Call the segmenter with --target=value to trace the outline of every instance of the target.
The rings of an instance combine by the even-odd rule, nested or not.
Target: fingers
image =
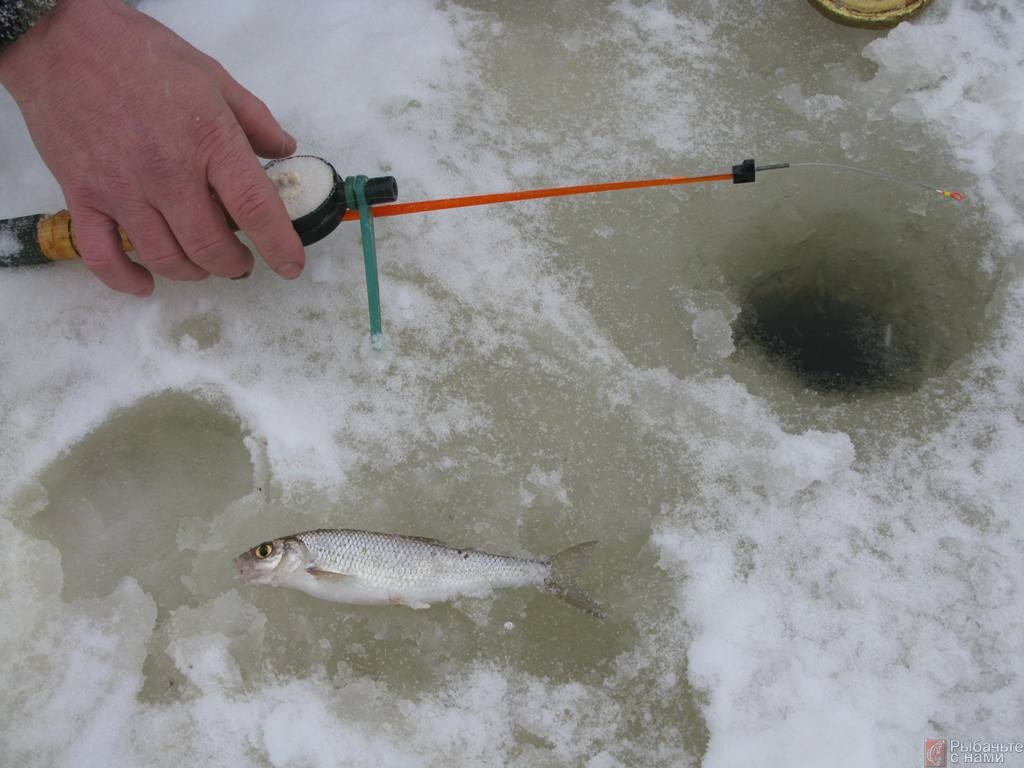
[[[296,140],[284,131],[265,104],[233,79],[224,71],[223,76],[223,91],[225,99],[235,115],[253,150],[261,157],[272,158],[285,157],[294,153],[296,149]]]
[[[264,259],[278,275],[287,279],[298,278],[304,264],[304,253],[302,245],[293,227],[278,193],[252,151],[241,128],[236,125],[227,129],[231,132],[221,150],[210,157],[208,168],[208,179],[229,214],[242,231],[248,234]]]
[[[142,297],[148,296],[153,292],[154,282],[150,273],[143,267],[131,261],[121,249],[116,223],[105,214],[92,208],[70,206],[78,249],[84,263],[101,281],[114,290]]]
[[[205,279],[210,273],[225,277],[241,277],[252,271],[253,256],[229,229],[224,218],[207,191],[203,190],[195,199],[206,199],[206,205],[179,206],[167,205],[163,209],[173,222],[177,216],[176,236],[159,212],[148,207],[118,217],[144,268],[131,260],[122,252],[116,223],[106,215],[88,208],[80,209],[73,217],[80,252],[87,265],[104,283],[117,290],[138,295],[149,295],[153,289],[153,279],[149,271],[170,279],[192,281]]]
[[[152,272],[171,279],[180,280],[201,280],[209,275],[198,260],[190,260],[160,213],[154,209],[147,206],[128,214],[118,216],[120,223],[133,245],[139,260]]]
[[[161,211],[187,257],[206,272],[223,277],[235,278],[248,274],[252,269],[254,261],[252,255],[229,228],[222,210],[218,207],[205,184],[198,184],[189,192],[177,195],[163,202],[161,206]]]

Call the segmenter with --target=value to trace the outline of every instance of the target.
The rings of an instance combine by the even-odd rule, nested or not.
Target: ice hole
[[[50,540],[61,551],[65,600],[108,595],[126,575],[136,578],[143,589],[152,594],[161,608],[177,606],[185,596],[179,574],[191,572],[191,552],[181,552],[175,540],[182,517],[194,515],[213,516],[234,500],[251,491],[251,463],[237,419],[212,404],[181,392],[168,392],[147,399],[110,417],[45,471],[40,480],[47,493],[48,504],[27,523],[30,534]],[[205,509],[196,509],[196,499],[202,499]]]
[[[801,242],[788,246],[769,241],[750,251],[746,275],[737,294],[740,310],[733,324],[733,340],[740,351],[760,353],[803,386],[819,393],[860,394],[883,392],[908,393],[917,390],[928,378],[942,375],[952,363],[973,348],[986,326],[984,312],[992,285],[967,258],[955,259],[929,237],[886,240],[884,234],[857,236],[856,232],[872,232],[872,223],[855,216],[820,227]]]

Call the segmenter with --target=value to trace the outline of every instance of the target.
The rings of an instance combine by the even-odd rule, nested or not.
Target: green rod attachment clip
[[[347,207],[351,210],[357,210],[359,215],[364,261],[369,314],[371,347],[379,352],[383,347],[383,341],[378,272],[375,243],[375,235],[372,210],[367,201],[366,190],[367,177],[363,175],[346,178],[344,184]]]

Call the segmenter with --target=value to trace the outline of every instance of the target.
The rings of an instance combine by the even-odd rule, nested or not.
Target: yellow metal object
[[[80,258],[74,243],[69,212],[65,210],[53,215],[40,219],[37,225],[37,238],[40,250],[46,258],[52,261],[71,260]]]
[[[40,250],[49,261],[74,260],[80,257],[70,215],[67,210],[63,210],[53,215],[40,219],[37,225],[37,239]],[[134,247],[120,227],[118,233],[120,237],[122,250],[126,252],[134,251]]]
[[[845,25],[866,28],[889,28],[918,14],[931,3],[931,0],[808,0],[812,5],[825,15]]]

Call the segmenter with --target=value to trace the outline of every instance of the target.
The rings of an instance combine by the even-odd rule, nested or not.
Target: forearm
[[[95,48],[102,39],[89,21],[129,9],[118,0],[0,0],[0,15],[3,38],[0,42],[0,83],[15,99],[25,111],[24,97],[30,98],[34,87],[55,75],[52,69],[73,50],[80,49],[79,56],[88,48]],[[63,18],[71,16],[68,23],[62,23]]]

